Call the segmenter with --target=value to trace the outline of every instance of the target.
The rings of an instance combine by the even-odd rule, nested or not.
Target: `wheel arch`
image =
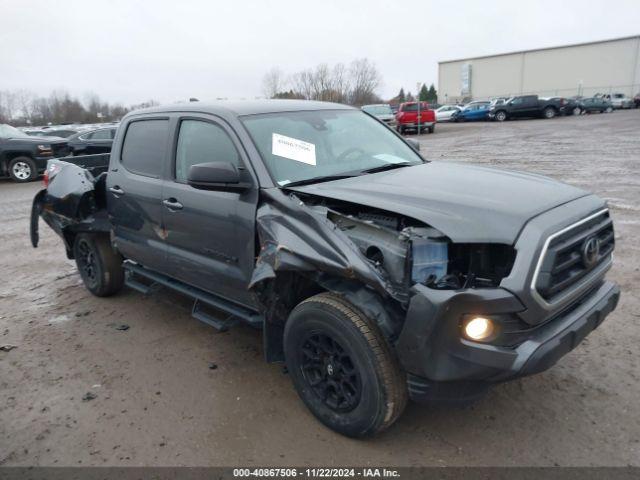
[[[9,171],[9,165],[12,160],[19,157],[25,157],[34,160],[33,153],[28,151],[14,150],[10,150],[0,153],[0,169],[3,174],[7,175]]]
[[[275,278],[264,281],[254,293],[264,312],[264,341],[265,357],[268,362],[279,362],[284,360],[284,329],[290,314],[299,303],[317,294],[325,292],[333,293],[345,299],[377,325],[385,339],[391,344],[400,333],[404,316],[399,302],[391,299],[383,299],[380,294],[359,282],[339,277],[323,275],[308,275],[302,272],[292,271],[280,271]]]
[[[107,218],[95,217],[89,222],[81,223],[65,227],[60,230],[61,236],[64,242],[66,253],[68,259],[74,259],[73,247],[76,239],[79,234],[88,233],[98,236],[104,236],[110,240],[110,225]]]

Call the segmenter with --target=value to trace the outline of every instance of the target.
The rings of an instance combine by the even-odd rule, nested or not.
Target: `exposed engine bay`
[[[314,210],[324,212],[327,218],[355,244],[360,252],[376,269],[384,274],[396,289],[406,291],[415,283],[436,289],[487,288],[497,287],[502,279],[509,274],[515,259],[515,251],[510,245],[496,244],[454,244],[444,234],[438,230],[412,219],[373,209],[365,209],[360,205],[338,204],[321,201],[314,206]]]

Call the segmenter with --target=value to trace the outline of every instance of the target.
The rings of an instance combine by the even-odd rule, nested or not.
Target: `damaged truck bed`
[[[465,401],[481,395],[492,384],[546,370],[596,328],[617,304],[620,289],[604,278],[611,265],[614,245],[613,222],[604,202],[592,194],[543,177],[477,167],[425,162],[413,145],[368,114],[342,105],[300,101],[260,101],[181,105],[137,111],[126,116],[117,132],[111,156],[73,157],[49,161],[44,188],[34,199],[31,223],[32,244],[37,247],[39,216],[62,237],[68,258],[74,258],[86,287],[97,296],[115,295],[125,284],[146,294],[161,285],[193,298],[193,317],[222,330],[241,320],[263,330],[265,359],[285,362],[301,399],[322,423],[343,434],[356,437],[372,435],[390,426],[401,413],[408,398],[418,401]]]

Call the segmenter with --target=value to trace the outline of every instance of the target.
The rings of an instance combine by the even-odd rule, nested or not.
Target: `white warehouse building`
[[[622,93],[632,97],[640,91],[640,35],[601,41],[546,48],[439,62],[438,77],[438,103],[458,102],[469,98],[480,100],[526,94],[537,94],[541,96],[558,96],[571,97],[576,95],[591,96],[600,93]]]

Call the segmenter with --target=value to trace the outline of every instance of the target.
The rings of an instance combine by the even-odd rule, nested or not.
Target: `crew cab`
[[[37,178],[46,168],[48,160],[54,157],[65,156],[68,152],[68,145],[65,139],[55,137],[41,138],[31,136],[7,124],[0,124],[0,176],[7,176],[16,182],[28,182]]]
[[[406,102],[400,104],[396,117],[397,124],[396,129],[401,134],[408,130],[412,130],[418,133],[422,133],[427,130],[430,134],[435,131],[436,118],[434,110],[432,110],[427,102]]]
[[[541,176],[452,163],[425,161],[416,146],[368,114],[344,105],[292,99],[161,106],[127,114],[118,129],[111,154],[73,157],[50,161],[45,179],[48,185],[34,197],[31,221],[31,242],[37,248],[40,216],[61,237],[68,257],[75,259],[85,287],[96,296],[113,296],[126,285],[147,295],[166,287],[193,299],[192,316],[220,330],[242,321],[262,331],[265,359],[270,362],[284,362],[300,398],[323,424],[352,438],[372,435],[390,426],[401,414],[407,401],[467,401],[478,397],[494,384],[546,370],[593,331],[618,304],[619,287],[604,277],[611,265],[614,246],[613,220],[605,202],[591,193]]]
[[[536,95],[514,96],[502,104],[492,104],[489,110],[489,118],[498,121],[504,121],[512,118],[541,117],[549,119],[553,118],[560,114],[564,113],[564,99],[558,97],[554,98],[540,98]]]

